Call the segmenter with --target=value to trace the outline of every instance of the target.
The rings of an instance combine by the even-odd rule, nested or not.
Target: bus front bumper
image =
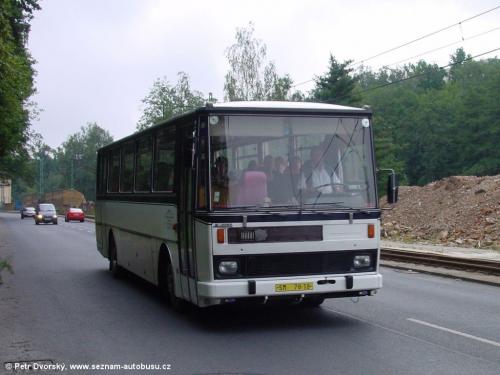
[[[224,302],[221,300],[255,297],[279,297],[307,295],[315,294],[322,295],[327,298],[351,296],[370,295],[374,294],[376,290],[382,288],[382,275],[377,274],[323,275],[319,276],[272,279],[266,279],[222,280],[207,282],[198,282],[198,296],[206,300],[204,304],[218,304]]]

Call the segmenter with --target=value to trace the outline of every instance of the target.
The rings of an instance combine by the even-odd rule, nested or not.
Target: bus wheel
[[[166,272],[166,280],[168,295],[168,300],[170,304],[176,312],[177,311],[182,312],[186,310],[187,304],[185,301],[179,298],[175,294],[175,281],[173,267],[171,262],[169,262]]]
[[[117,251],[115,243],[113,238],[111,237],[109,245],[109,269],[112,273],[113,277],[118,278],[122,275],[122,268],[118,265],[117,258]]]
[[[318,307],[323,303],[325,299],[324,297],[316,296],[312,296],[310,297],[305,299],[299,304],[303,307],[311,308],[316,307]]]

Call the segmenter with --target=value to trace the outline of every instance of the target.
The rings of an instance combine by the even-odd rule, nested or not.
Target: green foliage
[[[144,108],[144,112],[137,125],[137,130],[142,130],[162,121],[187,111],[204,105],[206,101],[201,92],[194,90],[190,88],[189,76],[183,72],[178,72],[178,81],[176,85],[171,85],[166,78],[156,80],[153,84],[153,86],[149,93],[142,101]]]
[[[30,119],[33,114],[33,104],[28,100],[35,91],[33,83],[34,71],[33,67],[34,62],[25,46],[27,42],[30,27],[29,23],[33,16],[34,11],[40,9],[36,0],[0,0],[0,170],[3,175],[15,176],[24,170],[27,156],[25,145],[29,136],[29,127]]]
[[[10,272],[12,275],[13,271],[13,270],[9,260],[0,258],[0,284],[4,283],[3,282],[1,275],[4,270],[6,270]]]
[[[422,185],[450,175],[490,175],[500,173],[500,95],[500,60],[496,59],[472,61],[462,48],[451,57],[452,68],[447,72],[434,65],[421,61],[416,64],[410,64],[398,69],[382,69],[377,72],[362,69],[358,74],[359,83],[364,102],[373,108],[376,154],[379,167],[393,167],[403,176],[402,183]]]
[[[315,86],[311,93],[311,100],[315,101],[332,103],[336,104],[355,105],[360,102],[360,97],[357,91],[357,84],[358,78],[352,75],[353,70],[349,66],[352,61],[347,61],[340,63],[335,59],[333,55],[330,56],[328,71],[324,75],[316,77],[315,82]]]
[[[60,176],[49,178],[48,183],[52,183],[54,187],[65,188],[71,187],[73,181],[73,187],[83,193],[87,200],[95,201],[96,192],[95,189],[96,180],[97,150],[113,141],[113,137],[106,131],[94,123],[88,123],[86,127],[81,127],[80,131],[68,137],[56,154],[54,160],[58,164]]]
[[[22,200],[23,196],[27,194],[53,191],[73,188],[83,193],[87,200],[95,200],[95,189],[97,157],[97,150],[113,141],[113,137],[105,130],[100,127],[95,123],[88,123],[85,127],[81,127],[80,132],[70,135],[67,139],[57,150],[49,147],[44,141],[41,135],[36,133],[32,134],[28,147],[30,158],[26,164],[27,173],[25,173],[26,177],[19,177],[13,180],[13,195],[15,200]]]
[[[290,99],[290,92],[293,82],[289,75],[279,76],[275,65],[272,61],[266,64],[267,48],[265,44],[260,40],[254,37],[254,24],[250,22],[247,28],[238,28],[235,36],[236,42],[226,50],[226,55],[230,68],[225,77],[224,92],[226,101],[286,100]],[[295,99],[299,98],[296,93]]]

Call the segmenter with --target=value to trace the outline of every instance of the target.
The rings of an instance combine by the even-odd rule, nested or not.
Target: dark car
[[[47,223],[58,224],[58,222],[56,210],[54,205],[50,203],[42,203],[44,204],[39,204],[37,207],[35,218],[35,224],[37,225],[41,223]]]
[[[36,213],[36,211],[34,207],[25,207],[20,211],[21,215],[21,219],[23,219],[26,217],[34,217]]]
[[[77,220],[81,222],[83,222],[85,218],[84,212],[81,209],[77,208],[69,208],[66,212],[65,217],[65,221],[68,222],[73,220]]]

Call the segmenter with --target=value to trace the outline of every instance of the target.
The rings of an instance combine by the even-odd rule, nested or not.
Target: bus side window
[[[158,132],[155,139],[154,179],[154,190],[163,192],[167,191],[171,192],[174,191],[175,149],[175,128],[170,129],[164,129]]]
[[[131,192],[133,187],[133,183],[134,159],[134,142],[130,142],[123,145],[121,150],[122,154],[121,157],[122,162],[120,174],[120,192]]]
[[[149,136],[139,140],[137,143],[136,164],[135,175],[135,191],[143,192],[147,192],[151,190],[151,178],[152,156],[152,140]]]
[[[121,149],[117,148],[111,151],[111,157],[109,158],[108,179],[108,192],[119,192],[119,185],[120,163],[120,150]]]
[[[101,152],[98,156],[98,170],[97,189],[97,193],[102,194],[106,192],[107,181],[107,177],[106,170],[107,161],[106,157],[107,153]]]

